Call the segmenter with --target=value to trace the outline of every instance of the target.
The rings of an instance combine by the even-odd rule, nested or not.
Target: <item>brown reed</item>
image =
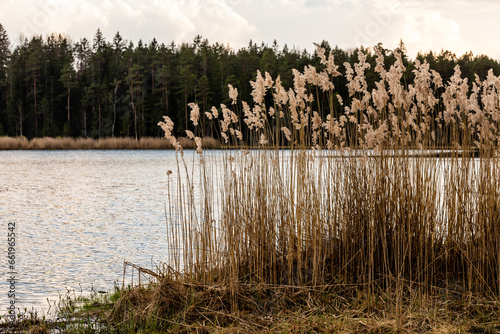
[[[228,86],[233,105],[212,110],[205,116],[214,123],[225,143],[243,145],[250,143],[257,146],[254,150],[225,151],[219,164],[199,148],[201,170],[189,175],[182,159],[178,170],[186,169],[186,185],[178,179],[174,202],[169,202],[167,221],[172,252],[171,265],[186,278],[204,284],[225,286],[230,293],[230,306],[233,313],[239,310],[239,293],[245,285],[301,287],[322,291],[334,290],[341,286],[355,286],[366,295],[368,308],[372,309],[380,298],[387,301],[386,308],[396,315],[396,327],[402,329],[404,315],[415,307],[422,311],[437,296],[483,296],[497,301],[500,295],[500,183],[498,145],[500,137],[500,79],[491,72],[482,83],[478,78],[470,90],[458,67],[450,81],[444,85],[437,72],[430,70],[428,63],[416,64],[414,85],[406,87],[403,83],[404,67],[400,56],[396,54],[396,62],[387,70],[382,55],[378,54],[376,71],[381,78],[373,91],[368,92],[364,72],[369,66],[363,53],[358,54],[359,62],[352,68],[345,63],[350,100],[345,102],[335,93],[333,79],[340,75],[331,55],[327,57],[323,49],[318,49],[323,70],[306,67],[302,73],[294,70],[294,87],[287,90],[281,86],[281,80],[259,72],[253,86],[253,106],[246,102],[238,103],[236,88]],[[160,124],[170,142],[177,143],[172,134],[173,123],[166,117]],[[200,110],[191,103],[195,133],[187,131],[187,136],[196,140]]]
[[[284,88],[280,79],[258,72],[253,83],[252,102],[238,101],[238,90],[229,84],[230,106],[222,105],[201,116],[197,104],[190,104],[194,130],[185,133],[195,144],[200,159],[192,163],[184,157],[179,139],[173,136],[174,123],[167,116],[160,124],[167,139],[178,152],[177,178],[169,177],[166,216],[170,258],[158,284],[146,291],[132,290],[113,311],[111,318],[114,324],[127,317],[135,330],[155,319],[164,319],[150,328],[189,332],[211,329],[245,332],[481,332],[497,332],[500,291],[500,184],[498,144],[500,140],[500,78],[491,71],[484,81],[477,80],[469,86],[457,67],[454,75],[447,84],[425,63],[416,63],[414,84],[404,86],[404,67],[401,57],[395,53],[396,62],[387,69],[382,55],[378,52],[375,69],[380,79],[372,91],[368,91],[364,73],[369,66],[364,53],[358,53],[359,62],[352,67],[344,63],[349,100],[344,102],[335,91],[334,80],[341,75],[331,56],[319,47],[320,66],[294,70],[294,87]],[[201,127],[200,117],[209,118],[211,131],[217,133],[226,146],[222,152],[202,151],[201,134],[208,132]],[[233,145],[247,148],[232,150]],[[290,319],[301,319],[301,325]]]
[[[50,137],[36,138],[29,140],[24,137],[0,137],[0,150],[77,150],[82,149],[86,150],[93,149],[109,150],[126,149],[173,149],[173,146],[164,138],[145,137],[138,140],[128,137],[95,139],[89,138],[80,138],[60,137],[54,138]],[[215,139],[206,137],[202,140],[204,149],[215,149],[220,147],[220,143]],[[179,138],[181,145],[184,149],[196,149],[195,141],[187,138]]]
[[[29,146],[29,141],[24,137],[13,138],[11,137],[7,137],[3,136],[5,137],[0,137],[0,149],[3,150],[27,149]]]

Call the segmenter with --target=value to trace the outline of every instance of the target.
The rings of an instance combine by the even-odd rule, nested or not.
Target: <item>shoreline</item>
[[[43,334],[56,332],[73,333],[103,332],[110,333],[132,333],[136,332],[155,333],[177,332],[186,333],[307,333],[449,333],[499,333],[500,323],[497,317],[500,307],[496,298],[478,294],[471,295],[450,286],[446,288],[429,287],[434,293],[418,295],[418,288],[409,283],[394,289],[367,289],[360,285],[331,284],[326,286],[303,285],[235,284],[218,285],[178,276],[179,273],[154,273],[152,282],[103,293],[64,299],[58,306],[56,319],[26,313],[14,324],[0,323],[0,330]]]
[[[34,138],[29,140],[25,137],[0,137],[0,151],[19,150],[124,150],[174,150],[171,144],[165,137],[144,137],[137,140],[132,137],[120,137],[96,139],[89,138],[55,137],[48,137]],[[183,149],[196,149],[196,145],[194,141],[185,137],[177,138]],[[203,138],[203,147],[208,149],[219,148],[220,144],[215,138]]]

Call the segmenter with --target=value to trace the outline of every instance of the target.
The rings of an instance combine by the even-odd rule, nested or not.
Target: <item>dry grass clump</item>
[[[411,295],[419,293],[406,284],[403,298],[408,306],[402,314],[397,314],[390,297],[380,290],[371,296],[357,286],[335,285],[318,287],[283,285],[249,284],[239,284],[234,295],[229,285],[205,284],[176,276],[162,276],[155,285],[138,287],[124,291],[108,318],[109,324],[119,332],[133,332],[144,330],[184,333],[225,333],[229,332],[276,333],[302,333],[306,332],[325,333],[403,333],[476,332],[495,333],[500,331],[500,321],[497,316],[500,311],[500,304],[469,295],[457,295],[452,299],[447,299],[443,294],[423,300],[415,300]]]
[[[209,137],[205,137],[203,138],[202,139],[202,147],[205,149],[218,149],[221,147],[221,143],[217,139]]]
[[[219,141],[213,138],[209,137],[203,137],[205,138],[201,138],[201,147],[204,149],[217,149],[221,148],[221,145]],[[181,146],[184,149],[188,150],[192,150],[197,149],[197,145],[194,139],[193,139],[186,137],[179,137],[181,138],[177,138],[178,142]]]
[[[36,326],[32,326],[27,332],[27,334],[48,334],[49,332],[49,331],[41,326],[35,325]]]
[[[3,136],[1,137],[0,138],[0,150],[7,150],[24,149],[28,149],[29,145],[29,140],[25,137],[19,137],[15,138]]]
[[[144,137],[137,140],[135,138],[127,137],[118,137],[116,138],[105,138],[94,142],[94,149],[116,149],[120,150],[127,149],[172,149],[172,146],[165,139],[161,138]]]
[[[172,147],[166,140],[162,140],[158,138],[146,137],[139,139],[138,147],[142,149],[172,149]]]
[[[138,140],[129,137],[117,138],[104,138],[99,140],[88,138],[72,138],[66,137],[62,138],[58,137],[56,138],[48,137],[28,139],[24,137],[13,138],[11,137],[0,137],[0,150],[65,150],[70,149],[74,150],[81,149],[85,150],[92,149],[112,150],[117,149],[173,149],[172,144],[163,138],[144,137]],[[203,147],[207,149],[220,148],[220,144],[215,138],[203,138]],[[196,145],[193,140],[186,138],[179,138],[179,141],[184,149],[195,149]]]
[[[41,138],[34,138],[30,141],[29,145],[29,149],[38,150],[56,150],[71,149],[75,149],[76,145],[75,144],[75,139],[71,138],[58,138],[45,137]]]
[[[95,140],[94,140],[90,138],[76,138],[75,141],[75,150],[76,148],[88,150],[89,149],[93,149],[95,146]]]
[[[105,138],[98,141],[94,143],[94,148],[99,149],[116,149],[137,148],[138,146],[138,142],[133,138],[128,137],[126,138]]]

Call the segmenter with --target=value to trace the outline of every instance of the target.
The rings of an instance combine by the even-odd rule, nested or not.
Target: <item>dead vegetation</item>
[[[138,140],[129,137],[117,138],[106,138],[100,139],[59,137],[57,138],[48,137],[28,139],[24,137],[12,138],[14,137],[0,137],[0,150],[89,150],[93,149],[104,150],[144,149],[173,149],[172,145],[164,138],[159,138],[145,137]],[[204,138],[203,143],[203,147],[207,149],[215,149],[220,147],[219,141],[212,138]],[[184,149],[195,149],[196,145],[193,140],[186,138],[179,138],[179,142]]]
[[[487,333],[500,333],[500,321],[498,317],[500,306],[496,301],[448,290],[434,296],[423,297],[406,285],[402,297],[405,307],[402,313],[398,314],[394,297],[388,296],[385,291],[373,291],[368,294],[366,290],[354,285],[304,286],[253,284],[239,284],[235,287],[228,285],[205,284],[167,275],[160,275],[157,283],[125,290],[107,318],[110,327],[120,332],[133,332],[141,330],[156,332],[197,333],[464,333],[468,332]]]

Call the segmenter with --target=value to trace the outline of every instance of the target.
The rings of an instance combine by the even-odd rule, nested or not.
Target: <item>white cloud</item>
[[[438,11],[423,11],[419,13],[411,12],[407,12],[404,19],[405,23],[402,33],[402,37],[411,52],[420,51],[423,47],[434,50],[462,48],[463,42],[460,33],[460,25],[453,19],[444,18]],[[465,50],[458,50],[462,52]]]
[[[495,42],[494,31],[500,28],[497,18],[500,13],[500,3],[496,1],[484,0],[475,1],[469,0],[454,1],[450,0],[434,1],[426,0],[406,1],[401,9],[403,21],[401,34],[411,54],[421,51],[426,52],[430,50],[439,52],[443,49],[453,51],[458,57],[471,49],[475,54],[484,53],[495,58],[500,58],[499,46]]]
[[[191,41],[194,36],[199,34],[214,42],[218,41],[224,43],[239,44],[240,40],[247,39],[255,31],[255,27],[223,0],[200,1],[196,0],[165,0],[161,1],[107,0],[103,1],[91,0],[46,0],[42,1],[28,0],[19,0],[15,2],[10,0],[0,15],[0,20],[12,37],[22,32],[28,37],[37,34],[47,35],[53,32],[64,32],[76,39],[84,37],[91,39],[97,28],[101,28],[106,38],[111,38],[118,30],[126,39],[150,41],[155,36],[158,40],[168,43],[174,41],[178,43]]]
[[[406,44],[411,57],[419,51],[448,49],[458,54],[470,50],[476,54],[484,53],[500,59],[500,45],[495,35],[500,29],[500,24],[497,18],[500,14],[500,2],[490,0],[267,0],[17,0],[3,0],[0,20],[13,40],[21,31],[29,36],[35,33],[44,35],[54,32],[64,32],[75,40],[85,37],[91,40],[98,27],[109,41],[118,30],[125,39],[136,41],[140,39],[148,43],[154,36],[160,42],[190,42],[196,34],[200,34],[211,42],[228,43],[235,49],[246,46],[249,40],[271,44],[275,38],[281,46],[313,49],[313,42],[319,42],[324,39],[343,48],[352,48],[360,45],[371,46],[381,42],[388,48],[395,48],[401,38]]]

